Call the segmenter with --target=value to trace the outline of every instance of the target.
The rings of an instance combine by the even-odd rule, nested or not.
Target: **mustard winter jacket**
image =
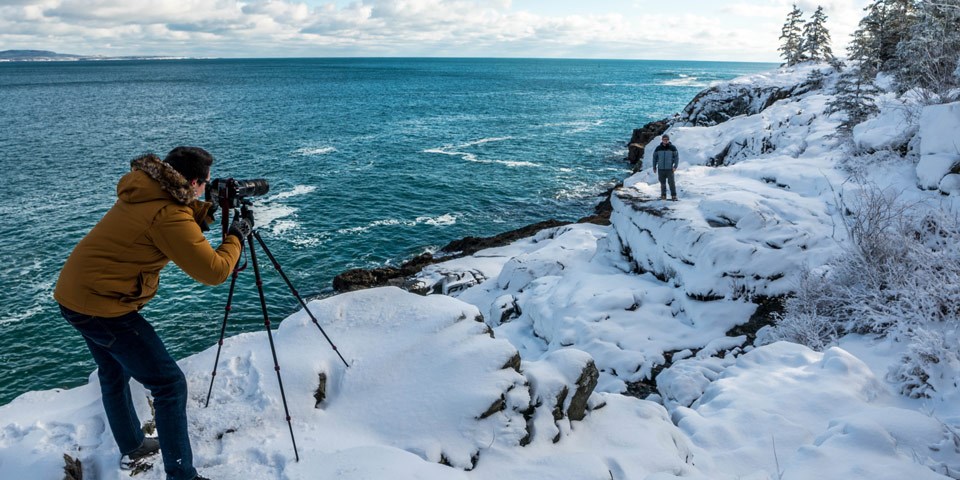
[[[118,200],[99,222],[77,245],[65,263],[56,285],[54,297],[60,304],[79,313],[102,317],[116,317],[142,308],[157,293],[160,270],[171,260],[196,281],[209,285],[221,284],[231,273],[241,253],[241,242],[236,236],[228,235],[221,246],[214,250],[201,232],[200,222],[209,221],[207,213],[212,204],[194,200],[190,183],[177,171],[151,153],[131,161],[131,171],[122,177],[117,186]]]

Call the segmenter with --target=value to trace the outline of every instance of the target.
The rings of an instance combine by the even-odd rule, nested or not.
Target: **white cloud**
[[[35,48],[87,54],[264,56],[385,55],[407,56],[446,55],[702,59],[775,61],[780,26],[792,2],[749,0],[719,6],[712,2],[697,1],[630,8],[627,2],[614,9],[598,1],[595,14],[548,14],[542,5],[536,13],[519,8],[510,0],[358,0],[346,5],[332,3],[313,5],[297,0],[16,0],[0,0],[0,49]],[[835,0],[823,2],[835,44],[843,44],[858,23],[865,0]]]

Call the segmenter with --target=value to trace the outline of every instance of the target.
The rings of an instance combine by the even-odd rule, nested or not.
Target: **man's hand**
[[[245,209],[244,215],[237,213],[234,218],[228,230],[228,235],[233,235],[238,237],[242,241],[246,239],[253,231],[254,224],[252,211]]]

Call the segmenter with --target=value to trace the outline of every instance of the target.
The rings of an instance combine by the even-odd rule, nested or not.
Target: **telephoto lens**
[[[269,185],[266,179],[250,179],[248,180],[235,180],[236,186],[236,195],[242,197],[265,195],[269,190]]]
[[[206,200],[221,206],[225,201],[227,208],[238,208],[244,198],[249,197],[263,195],[269,191],[269,185],[267,179],[258,179],[236,180],[232,178],[217,178],[210,181],[206,193]]]

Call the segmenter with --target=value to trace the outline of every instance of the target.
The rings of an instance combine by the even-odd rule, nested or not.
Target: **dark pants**
[[[670,169],[658,169],[658,176],[661,187],[661,196],[666,196],[667,188],[667,183],[669,183],[669,187],[672,198],[677,196],[674,175],[674,170]]]
[[[108,422],[121,453],[126,454],[138,448],[145,438],[131,398],[128,380],[133,378],[145,386],[152,394],[157,429],[163,461],[168,480],[192,480],[197,474],[192,463],[192,451],[188,436],[186,411],[187,387],[184,375],[150,324],[137,312],[111,318],[96,317],[78,313],[61,306],[61,313],[66,320],[81,333],[98,367],[98,376],[101,384],[102,400]]]

